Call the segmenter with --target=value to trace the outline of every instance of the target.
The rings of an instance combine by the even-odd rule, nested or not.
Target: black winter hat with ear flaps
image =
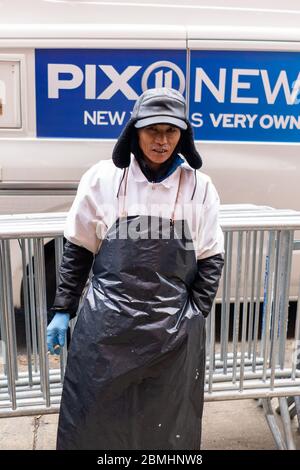
[[[173,88],[160,88],[148,89],[139,97],[135,104],[131,118],[127,123],[119,137],[113,150],[112,158],[115,165],[119,168],[125,168],[129,166],[132,149],[132,141],[134,133],[134,128],[141,128],[153,124],[172,124],[180,128],[181,134],[178,151],[186,160],[189,165],[194,169],[199,169],[202,165],[202,160],[195,147],[192,127],[186,116],[186,103],[182,94]]]

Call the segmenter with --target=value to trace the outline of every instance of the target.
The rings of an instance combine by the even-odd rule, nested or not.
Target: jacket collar
[[[143,183],[154,184],[158,185],[160,184],[167,188],[171,188],[177,181],[179,176],[180,166],[170,175],[160,182],[158,182],[150,183],[145,176],[142,171],[135,157],[133,155],[131,158],[130,169],[132,176],[136,182]]]

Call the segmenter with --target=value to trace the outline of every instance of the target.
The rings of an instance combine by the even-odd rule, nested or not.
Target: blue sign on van
[[[130,113],[138,96],[145,90],[149,88],[164,86],[170,86],[185,94],[186,60],[186,50],[131,50],[68,49],[37,49],[35,53],[36,67],[36,93],[37,137],[116,138],[130,117]]]
[[[207,51],[199,50],[191,52],[190,103],[190,118],[193,124],[196,140],[228,141],[300,142],[300,52],[224,51]]]
[[[210,141],[239,141],[300,142],[300,52],[228,51],[191,51],[190,76],[186,77],[186,50],[129,50],[115,49],[111,50],[81,49],[37,49],[36,54],[36,91],[37,135],[41,137],[116,138],[128,120],[137,97],[148,87],[170,86],[184,93],[189,82],[189,112],[196,139]]]

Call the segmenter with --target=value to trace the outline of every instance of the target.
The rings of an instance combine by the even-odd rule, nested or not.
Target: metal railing
[[[222,206],[220,221],[225,235],[225,263],[220,290],[222,298],[221,305],[214,305],[207,322],[207,354],[205,396],[206,401],[254,398],[261,399],[268,423],[278,447],[291,449],[295,447],[291,431],[287,397],[300,397],[300,373],[298,361],[300,338],[300,301],[295,315],[295,324],[292,335],[288,336],[289,289],[294,250],[299,248],[299,244],[295,239],[295,231],[300,229],[300,212],[247,205]],[[2,371],[0,368],[0,416],[10,416],[57,412],[59,407],[63,376],[67,352],[65,347],[59,358],[47,355],[45,334],[47,318],[46,287],[44,248],[45,239],[54,239],[57,272],[59,267],[63,246],[62,236],[66,213],[61,213],[0,216],[0,321],[2,353]],[[21,344],[17,336],[15,300],[14,278],[18,269],[23,281],[23,317],[25,328],[25,344]],[[271,397],[279,397],[280,407],[280,417],[274,415]],[[283,423],[283,435],[277,423],[278,419]],[[12,262],[15,257],[18,250],[19,262]],[[295,399],[299,411],[299,399]]]

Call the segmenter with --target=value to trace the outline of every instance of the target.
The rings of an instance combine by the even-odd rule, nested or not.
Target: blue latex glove
[[[56,313],[52,320],[47,328],[47,344],[48,350],[51,354],[55,354],[60,355],[60,348],[64,346],[65,342],[65,338],[70,318],[70,313]]]

